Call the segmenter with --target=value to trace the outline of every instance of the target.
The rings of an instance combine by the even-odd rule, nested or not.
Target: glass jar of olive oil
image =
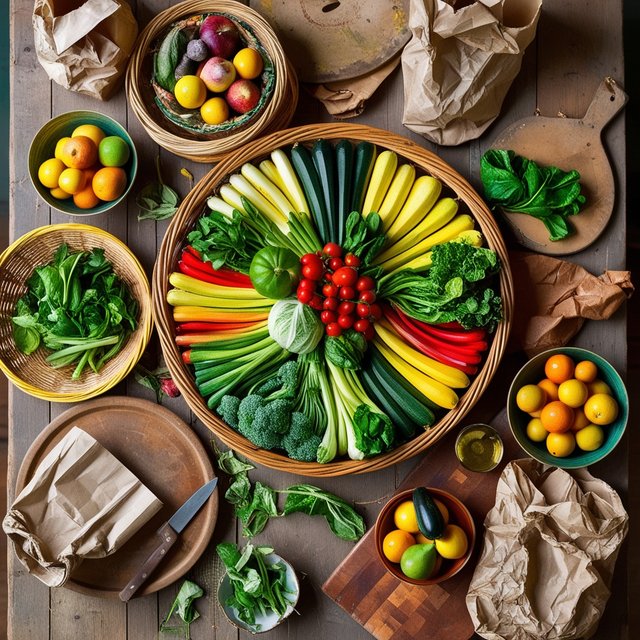
[[[461,430],[456,440],[455,447],[456,456],[464,467],[474,472],[488,472],[495,468],[501,461],[504,449],[502,440],[496,430],[487,424],[472,424]]]

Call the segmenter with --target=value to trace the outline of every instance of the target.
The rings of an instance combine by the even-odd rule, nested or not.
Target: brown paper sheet
[[[477,633],[488,640],[566,640],[589,637],[595,630],[610,593],[609,589],[618,552],[628,530],[628,516],[618,494],[604,482],[593,477],[584,469],[570,473],[529,459],[512,461],[505,468],[498,482],[495,505],[485,519],[484,547],[469,587],[466,602]]]
[[[403,125],[440,145],[456,145],[478,137],[497,117],[509,87],[519,71],[525,49],[533,41],[541,9],[542,0],[480,0],[457,9],[442,0],[411,0],[409,21],[412,37],[402,53],[404,92]]]
[[[382,83],[396,68],[400,62],[400,55],[391,60],[375,70],[361,77],[325,84],[309,84],[305,86],[308,91],[325,106],[328,113],[338,119],[345,119],[359,116],[364,110],[366,101],[370,98]]]
[[[91,436],[77,427],[73,427],[45,458],[38,467],[33,477],[13,503],[3,522],[3,529],[13,544],[16,555],[29,572],[51,587],[61,586],[66,582],[74,568],[84,559],[99,558],[112,554],[120,547],[162,507],[160,500],[130,471]]]
[[[567,345],[586,320],[605,320],[611,317],[634,291],[630,271],[606,271],[598,278],[577,264],[549,256],[525,252],[513,252],[509,254],[510,264],[515,285],[515,297],[514,314],[510,347],[523,349],[530,357],[548,349]]]
[[[138,33],[137,23],[126,0],[88,0],[83,3],[76,0],[35,0],[33,15],[34,38],[37,57],[50,79],[67,89],[104,100],[109,98],[126,66]]]

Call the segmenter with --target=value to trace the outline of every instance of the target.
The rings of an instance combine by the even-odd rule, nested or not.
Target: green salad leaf
[[[579,213],[586,200],[585,196],[581,193],[580,174],[574,170],[565,172],[554,166],[542,166],[527,158],[517,155],[514,151],[498,149],[488,151],[481,157],[480,172],[485,197],[491,206],[506,212],[524,213],[540,219],[548,230],[552,241],[560,240],[571,234],[573,230],[568,218]]]
[[[200,616],[199,612],[195,609],[195,600],[203,596],[204,592],[200,586],[189,580],[185,580],[182,585],[168,613],[160,625],[159,631],[162,633],[184,633],[184,637],[188,640],[190,639],[190,625]],[[176,616],[180,621],[177,626],[171,624],[171,617]]]

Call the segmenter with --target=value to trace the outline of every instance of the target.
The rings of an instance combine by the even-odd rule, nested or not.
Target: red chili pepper
[[[201,260],[202,258],[200,252],[190,245],[187,245],[185,250],[190,253],[194,256]]]
[[[211,264],[200,259],[188,248],[182,252],[181,261],[189,267],[211,276],[217,278],[216,284],[223,286],[227,286],[249,288],[253,287],[249,276],[229,269],[223,269],[215,270]],[[212,282],[210,279],[206,281]]]
[[[396,331],[401,336],[412,346],[423,354],[443,364],[449,365],[470,375],[477,373],[478,367],[464,360],[442,350],[424,341],[417,335],[411,332],[406,326],[402,324],[398,316],[393,313],[386,313],[385,317]]]
[[[247,328],[250,325],[255,324],[252,322],[247,323],[243,322],[238,322],[218,323],[197,321],[179,323],[176,327],[176,332],[180,334],[197,333],[212,331],[230,330]]]
[[[444,340],[456,343],[471,343],[484,340],[486,336],[486,331],[480,328],[471,330],[462,329],[458,331],[450,329],[442,329],[440,325],[434,325],[409,317],[399,309],[395,308],[396,312],[403,318],[407,319],[418,328]]]
[[[178,266],[179,270],[184,274],[205,282],[222,286],[226,286],[221,278],[202,271],[191,266],[184,261],[179,261]]]

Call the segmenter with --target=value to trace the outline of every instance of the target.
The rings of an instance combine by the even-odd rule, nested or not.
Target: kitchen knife
[[[211,495],[216,487],[219,478],[214,478],[195,491],[167,522],[161,526],[157,533],[161,540],[160,544],[146,560],[138,572],[120,593],[119,596],[122,601],[127,602],[133,596],[149,577],[176,541],[179,535],[197,513]]]

